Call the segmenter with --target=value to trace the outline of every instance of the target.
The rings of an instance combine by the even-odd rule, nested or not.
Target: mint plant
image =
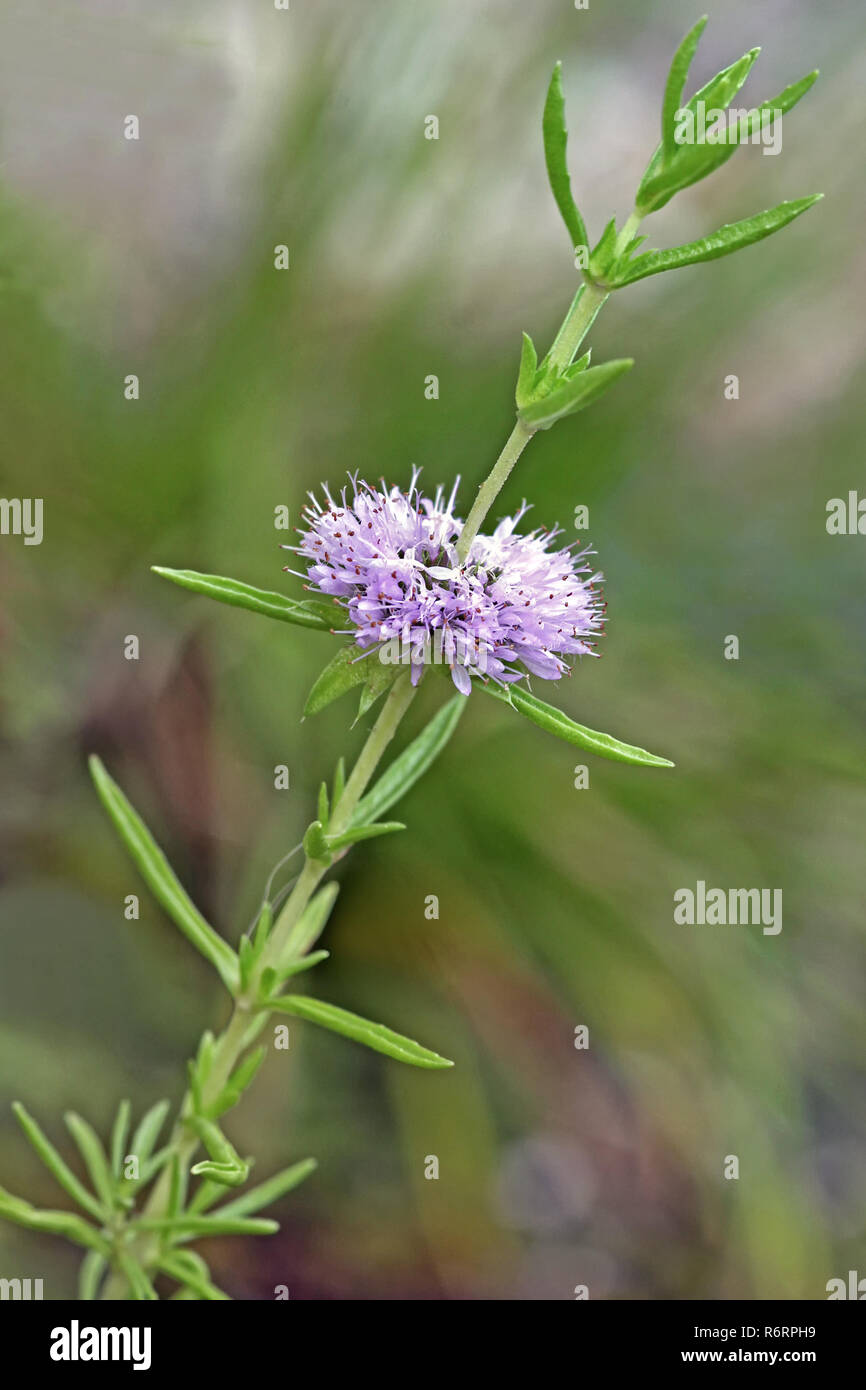
[[[685,114],[704,106],[727,112],[757,59],[755,49],[716,75],[683,106],[686,79],[706,20],[701,18],[683,40],[673,59],[662,103],[660,136],[625,222],[608,221],[594,245],[572,195],[560,64],[554,69],[543,113],[544,152],[552,192],[569,236],[580,278],[566,316],[543,358],[524,333],[515,394],[517,422],[463,523],[455,513],[456,489],[424,497],[415,476],[406,491],[353,478],[336,500],[325,486],[322,501],[311,495],[295,553],[309,597],[295,598],[218,576],[155,566],[156,575],[207,598],[338,639],[336,649],[309,694],[304,712],[311,717],[353,689],[359,697],[358,719],[383,703],[351,772],[336,758],[303,839],[272,871],[251,925],[234,949],[195,907],[144,823],[97,757],[89,760],[96,793],[145,882],[170,918],[218,974],[232,1007],[219,1035],[206,1031],[188,1068],[187,1089],[168,1131],[169,1101],[158,1102],[133,1127],[129,1102],[122,1101],[106,1145],[81,1116],[65,1116],[88,1177],[84,1184],[21,1104],[14,1107],[24,1134],[78,1211],[42,1210],[0,1189],[0,1215],[25,1227],[64,1236],[84,1249],[80,1298],[154,1300],[159,1278],[175,1299],[224,1300],[203,1258],[189,1244],[207,1235],[273,1233],[278,1223],[257,1214],[311,1175],[316,1161],[307,1158],[250,1187],[251,1164],[224,1135],[223,1118],[243,1097],[267,1055],[260,1036],[271,1016],[286,1016],[323,1027],[414,1067],[440,1070],[453,1064],[431,1048],[298,989],[295,978],[314,969],[329,953],[316,948],[340,888],[328,871],[359,842],[406,828],[386,817],[443,751],[475,692],[485,693],[550,734],[599,756],[649,768],[672,768],[671,761],[580,724],[529,689],[529,677],[553,681],[568,673],[570,657],[594,654],[606,613],[591,551],[557,546],[557,531],[518,531],[526,507],[485,534],[481,528],[523,450],[536,433],[591,405],[634,365],[629,357],[594,365],[581,345],[610,295],[648,276],[728,255],[781,229],[812,205],[819,195],[792,200],[674,248],[644,251],[639,226],[677,194],[720,168],[768,117],[779,121],[814,84],[814,72],[726,123],[724,138],[687,143],[679,138]],[[422,680],[450,675],[452,689],[430,721],[377,778],[379,766]],[[298,871],[290,885],[276,886],[290,864]]]

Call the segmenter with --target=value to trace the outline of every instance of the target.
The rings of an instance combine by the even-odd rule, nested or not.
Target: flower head
[[[468,695],[473,675],[505,685],[531,674],[556,680],[569,671],[563,656],[593,654],[593,640],[604,628],[604,603],[598,586],[602,576],[585,560],[593,551],[550,547],[560,532],[539,529],[522,535],[515,530],[527,507],[502,520],[491,535],[477,535],[463,564],[458,561],[455,546],[462,524],[453,512],[457,483],[447,502],[441,487],[431,499],[420,494],[415,474],[408,491],[377,489],[353,477],[351,497],[345,488],[336,502],[325,486],[323,504],[311,493],[299,546],[291,547],[310,564],[306,576],[312,588],[339,600],[352,626],[345,630],[360,648],[385,660],[409,661],[414,683],[430,661],[445,661],[458,690]]]

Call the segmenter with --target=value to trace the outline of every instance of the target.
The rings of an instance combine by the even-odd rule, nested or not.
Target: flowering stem
[[[206,1109],[221,1093],[250,1041],[256,1015],[254,1011],[263,971],[284,960],[287,938],[328,869],[327,863],[306,858],[304,867],[244,992],[237,998],[230,1020],[216,1042],[211,1069],[202,1092],[202,1106]],[[415,695],[408,671],[397,678],[350,774],[329,827],[335,835],[344,832],[378,764]],[[169,1151],[178,1158],[181,1173],[186,1171],[200,1143],[187,1121],[193,1105],[189,1091],[184,1097],[169,1143]],[[122,1247],[125,1255],[132,1255],[144,1270],[152,1270],[161,1255],[161,1237],[149,1231],[128,1235]],[[165,1165],[140,1216],[150,1220],[164,1216],[168,1210],[172,1181],[172,1158]],[[114,1269],[105,1283],[102,1300],[118,1300],[127,1296],[127,1278],[120,1269]]]
[[[216,1041],[211,1070],[201,1096],[205,1108],[219,1096],[248,1045],[263,971],[284,963],[289,937],[329,867],[325,861],[305,857],[303,869],[243,993],[239,995],[227,1026]],[[345,832],[378,764],[416,693],[407,671],[394,682],[334,809],[328,831],[335,836]],[[464,562],[486,516],[536,429],[519,417],[487,479],[482,483],[457,542],[458,561]],[[588,280],[580,285],[546,358],[548,366],[560,372],[569,366],[610,292],[603,286]],[[200,1142],[187,1121],[193,1109],[190,1093],[186,1093],[169,1144],[185,1172]],[[143,1232],[127,1236],[124,1253],[133,1254],[145,1271],[157,1264],[161,1251],[161,1236]],[[141,1215],[149,1219],[162,1217],[168,1209],[172,1182],[171,1160],[163,1168]],[[102,1298],[123,1298],[127,1279],[118,1268],[108,1277]],[[624,225],[616,243],[618,254],[629,243],[640,220],[635,212]]]

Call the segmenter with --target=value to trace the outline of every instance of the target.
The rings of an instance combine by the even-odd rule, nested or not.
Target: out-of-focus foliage
[[[281,1234],[214,1249],[215,1278],[236,1297],[416,1297],[595,1297],[822,1297],[827,1279],[863,1263],[866,1132],[863,1111],[863,538],[826,535],[825,504],[862,483],[863,394],[854,383],[863,348],[860,132],[856,91],[860,8],[729,1],[711,16],[693,79],[761,42],[761,96],[817,64],[824,77],[786,127],[782,160],[750,148],[654,218],[653,244],[679,245],[730,218],[816,188],[826,201],[769,244],[616,294],[591,334],[600,358],[629,353],[637,365],[609,400],[533,442],[501,499],[503,512],[529,496],[537,521],[571,527],[575,506],[588,506],[611,613],[601,661],[586,661],[556,698],[576,720],[669,753],[675,772],[591,762],[589,789],[574,789],[578,752],[476,696],[442,759],[399,808],[409,831],[348,855],[319,973],[327,998],[433,1042],[458,1064],[448,1073],[410,1072],[304,1024],[292,1025],[292,1050],[272,1053],[230,1131],[235,1144],[252,1134],[263,1174],[313,1152],[320,1169],[280,1205]],[[105,1127],[122,1094],[140,1109],[182,1086],[182,1061],[226,1006],[209,973],[140,889],[93,796],[83,755],[97,751],[145,814],[198,906],[237,943],[274,861],[300,838],[338,751],[358,745],[344,701],[302,724],[303,699],[331,649],[329,636],[216,607],[155,579],[152,563],[222,574],[301,597],[298,581],[281,575],[273,510],[352,470],[401,483],[417,463],[430,487],[463,473],[465,508],[508,432],[521,330],[546,345],[573,291],[574,270],[545,178],[539,119],[552,62],[563,58],[573,192],[591,228],[622,215],[658,138],[658,105],[672,46],[697,16],[686,3],[623,3],[577,11],[561,3],[320,4],[278,12],[250,3],[49,5],[9,7],[0,20],[0,251],[2,495],[45,498],[43,545],[0,537],[0,1171],[11,1189],[54,1204],[7,1107],[14,1094],[45,1118],[71,1105]],[[673,892],[696,884],[783,889],[783,931],[674,925]],[[44,1276],[47,1298],[73,1291],[75,1257],[51,1238],[0,1228],[0,1274]],[[122,139],[125,114],[140,115],[141,140]],[[141,919],[124,920],[126,894],[141,893]],[[273,768],[288,764],[292,789],[274,791]],[[140,377],[141,400],[124,400],[126,375]],[[722,658],[726,635],[740,637],[739,661]],[[140,637],[140,661],[124,660],[126,635]],[[273,269],[276,245],[289,246],[291,269]],[[729,1154],[740,1157],[739,1181],[722,1177]],[[416,728],[439,689],[422,693]]]

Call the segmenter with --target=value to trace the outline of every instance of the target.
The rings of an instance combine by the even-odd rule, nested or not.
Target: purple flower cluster
[[[458,561],[455,546],[463,524],[453,513],[457,483],[447,502],[440,487],[432,499],[421,495],[414,475],[408,491],[377,489],[353,477],[351,498],[344,489],[337,503],[325,486],[323,505],[311,492],[299,545],[290,548],[310,562],[306,577],[311,587],[343,604],[353,627],[345,630],[360,647],[385,659],[411,663],[413,683],[418,681],[426,663],[442,660],[449,665],[456,689],[468,695],[473,675],[502,684],[518,681],[528,674],[556,680],[568,671],[563,655],[593,654],[593,639],[603,631],[605,605],[598,586],[602,576],[585,562],[589,548],[573,554],[573,544],[551,551],[558,530],[515,534],[526,507],[500,522],[491,536],[477,535],[463,564]]]

